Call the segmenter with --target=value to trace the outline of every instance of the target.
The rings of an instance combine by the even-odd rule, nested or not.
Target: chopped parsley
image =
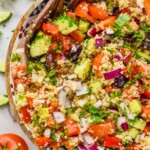
[[[13,62],[18,61],[20,61],[20,58],[18,53],[13,53],[11,57],[11,61]]]
[[[122,92],[121,91],[120,89],[119,89],[115,91],[110,94],[110,97],[113,98],[120,96]]]
[[[57,78],[56,77],[52,77],[51,79],[50,77],[50,83],[54,85],[57,83]]]

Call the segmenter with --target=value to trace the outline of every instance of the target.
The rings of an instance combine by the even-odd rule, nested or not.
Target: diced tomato
[[[150,97],[150,90],[146,90],[144,91],[144,95],[146,95],[149,99]]]
[[[98,76],[99,76],[99,75],[101,71],[99,68],[101,65],[101,61],[104,55],[104,53],[102,52],[98,54],[93,60],[92,65],[94,72],[95,75]]]
[[[27,105],[26,107],[22,107],[19,112],[20,112],[20,113],[22,116],[22,120],[23,120],[25,124],[27,124],[31,122],[31,118],[29,110],[29,107]]]
[[[106,86],[105,90],[106,90],[107,93],[111,93],[112,91],[112,87],[110,86]]]
[[[27,97],[28,103],[29,108],[32,109],[33,107],[33,99],[29,97]]]
[[[44,33],[51,34],[57,34],[59,31],[58,27],[56,25],[49,22],[45,23],[44,22],[42,26],[42,30]]]
[[[110,16],[112,17],[109,17],[106,19],[102,21],[96,26],[99,31],[101,31],[105,29],[105,28],[110,26],[111,25],[115,22],[116,18],[115,16]]]
[[[110,134],[114,133],[115,129],[115,125],[114,125],[113,121],[109,120],[103,123],[90,126],[88,131],[94,138],[98,138],[99,141],[106,136]]]
[[[24,84],[27,83],[27,79],[23,78],[18,78],[14,80],[14,82],[15,88],[18,84],[22,83],[20,84]]]
[[[131,14],[132,13],[130,9],[129,8],[126,8],[122,9],[123,10],[120,12],[125,13]]]
[[[54,150],[58,150],[60,146],[58,142],[53,142],[53,140],[50,144],[50,145],[53,149]]]
[[[51,115],[47,120],[47,126],[51,127],[49,128],[54,128],[55,126],[55,121],[53,117]]]
[[[64,36],[62,38],[62,49],[64,54],[67,53],[67,52],[71,47],[73,41],[70,37]]]
[[[147,135],[148,134],[150,134],[150,125],[147,125],[144,130],[143,132]]]
[[[71,17],[74,18],[76,17],[76,14],[72,12],[66,12],[66,15]]]
[[[143,5],[144,3],[144,7],[149,18],[150,20],[150,0],[144,0]]]
[[[68,150],[74,150],[74,147],[70,145],[68,140],[64,140],[63,143],[63,144],[67,149]]]
[[[56,42],[52,42],[49,48],[49,51],[54,51],[58,49],[58,44]]]
[[[50,112],[52,113],[58,109],[58,103],[54,101],[51,101],[50,104]]]
[[[88,14],[88,3],[85,1],[84,1],[80,3],[76,6],[74,13],[78,16],[82,18],[84,18],[93,23],[95,22],[95,19]]]
[[[70,34],[73,39],[78,42],[82,42],[85,37],[85,34],[82,33],[76,30],[70,33]]]
[[[132,147],[131,145],[130,150],[135,150],[133,145]]]
[[[105,20],[108,16],[108,15],[107,11],[103,9],[96,6],[97,5],[90,4],[88,5],[88,9],[89,15],[91,15],[94,19]]]
[[[119,148],[120,146],[121,139],[118,139],[120,138],[107,136],[104,138],[104,146],[107,147],[115,148]]]
[[[131,54],[127,56],[126,56],[124,60],[123,59],[124,65],[128,65],[129,61],[130,62],[132,55]]]
[[[142,108],[142,116],[146,121],[150,121],[150,106],[147,106],[143,105]]]
[[[80,130],[77,124],[74,120],[70,119],[68,119],[64,122],[62,123],[66,125],[65,127],[67,130],[69,138],[71,136],[73,136],[78,135],[80,132]]]
[[[44,147],[44,145],[50,146],[51,144],[51,140],[49,138],[45,137],[38,137],[40,138],[36,138],[35,140],[40,147]]]
[[[61,40],[63,35],[59,32],[56,34],[52,35],[52,41],[59,40],[60,41]]]

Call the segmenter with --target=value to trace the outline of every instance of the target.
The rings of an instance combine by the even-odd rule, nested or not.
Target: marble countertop
[[[0,31],[4,32],[2,36],[0,36],[0,62],[6,59],[6,56],[8,47],[12,34],[12,32],[16,27],[18,23],[23,15],[32,4],[33,4],[34,0],[0,0],[0,12],[3,11],[8,11],[12,12],[13,15],[12,16],[8,21],[3,24],[0,25]],[[29,150],[37,150],[37,147],[34,146],[28,138],[23,132],[18,123],[14,121],[10,114],[9,109],[9,105],[5,105],[7,106],[0,107],[0,134],[7,133],[14,133],[19,135],[24,138],[27,143],[29,147]],[[1,95],[6,94],[6,92],[4,74],[0,73],[0,93]]]

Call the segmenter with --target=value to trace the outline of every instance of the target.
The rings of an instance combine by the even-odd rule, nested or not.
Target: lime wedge
[[[8,103],[8,98],[6,96],[2,95],[0,95],[0,106],[4,105]]]
[[[11,17],[12,13],[10,12],[0,12],[0,23],[1,23],[7,20]]]
[[[0,72],[4,73],[5,71],[5,61],[1,61],[3,62],[0,62]]]

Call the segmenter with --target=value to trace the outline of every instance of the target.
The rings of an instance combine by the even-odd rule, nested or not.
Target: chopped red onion
[[[65,105],[66,103],[67,95],[70,90],[71,89],[67,86],[65,86],[59,90],[59,105]]]
[[[56,123],[61,123],[66,120],[65,117],[65,115],[61,112],[53,112],[54,120],[55,118]]]
[[[124,131],[128,130],[129,129],[129,125],[125,122],[126,123],[122,123],[121,126]]]
[[[88,88],[86,84],[82,84],[81,89],[80,88],[77,92],[76,90],[76,95],[79,96],[83,95],[88,93]]]
[[[95,39],[96,47],[96,48],[100,48],[103,44],[103,38],[97,38]]]
[[[87,148],[82,144],[78,144],[78,149],[81,150],[87,150]]]
[[[93,28],[89,31],[89,35],[93,37],[95,37],[97,33],[97,29],[95,27]]]
[[[118,113],[118,108],[116,107],[112,107],[108,109],[110,110],[109,111],[114,113]]]
[[[100,108],[102,106],[102,102],[103,101],[99,100],[93,105],[97,108]]]
[[[104,76],[105,80],[108,80],[119,77],[120,75],[121,77],[121,70],[122,72],[121,68],[117,68],[119,69],[112,70],[108,72],[104,73]]]
[[[81,130],[82,133],[86,131],[87,131],[87,130],[89,126],[87,123],[87,122],[86,118],[81,118],[80,121],[82,129]]]
[[[147,122],[147,126],[150,126],[150,122]]]
[[[86,132],[87,133],[83,133],[82,135],[85,142],[85,143],[91,145],[89,144],[94,144],[94,140],[92,136],[88,133]]]
[[[88,150],[98,150],[97,146],[96,145],[92,145],[88,147]]]
[[[126,122],[126,117],[122,117],[124,116],[118,118],[118,120],[117,125],[120,126],[124,123]]]
[[[116,60],[121,60],[122,58],[122,57],[121,53],[117,53],[114,58],[118,59]]]
[[[144,102],[150,101],[150,97],[149,99],[146,95],[142,94],[141,93],[140,99],[143,103]]]

